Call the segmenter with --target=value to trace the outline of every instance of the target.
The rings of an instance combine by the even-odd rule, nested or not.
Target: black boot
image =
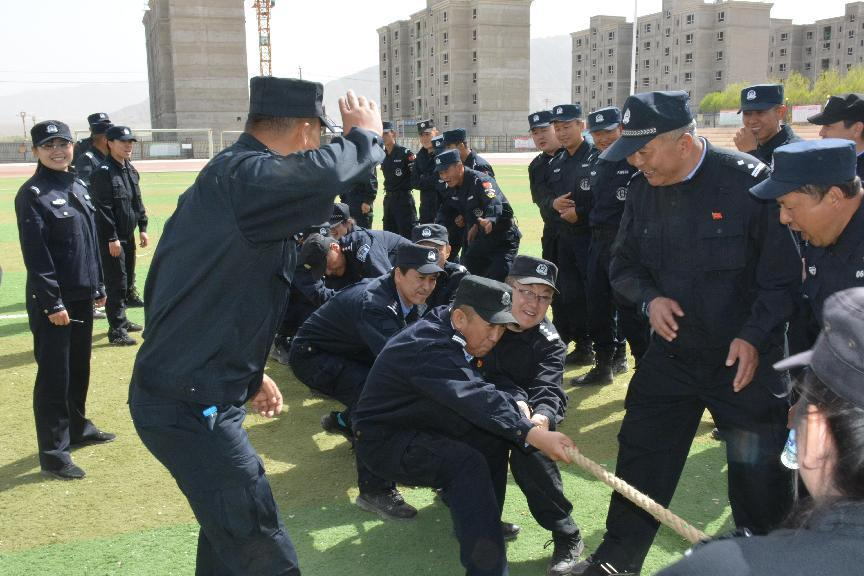
[[[577,341],[576,346],[572,352],[566,356],[566,364],[581,366],[589,366],[593,364],[595,360],[595,354],[593,350],[593,346],[591,341],[586,339],[586,340]]]
[[[626,346],[622,345],[616,347],[615,351],[612,358],[612,369],[613,375],[617,376],[626,373],[629,369]]]
[[[596,385],[607,385],[613,383],[612,352],[604,350],[596,353],[597,364],[591,370],[584,375],[571,379],[571,384],[579,386]]]
[[[136,287],[132,286],[128,291],[125,299],[127,308],[132,308],[143,307],[144,303],[138,292]]]

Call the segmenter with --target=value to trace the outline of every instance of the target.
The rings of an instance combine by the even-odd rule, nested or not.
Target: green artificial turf
[[[50,481],[39,475],[32,411],[32,388],[36,371],[30,333],[24,313],[25,273],[17,238],[13,198],[24,178],[0,179],[0,264],[4,269],[0,293],[0,538],[0,575],[192,575],[198,526],[171,477],[142,446],[133,429],[126,404],[127,385],[136,349],[108,347],[105,320],[96,321],[88,415],[103,429],[119,434],[116,443],[75,450],[73,459],[88,472],[86,480],[73,482]],[[296,544],[304,574],[327,576],[341,574],[368,576],[415,574],[452,575],[461,573],[449,515],[426,488],[404,488],[406,499],[421,510],[415,522],[386,523],[352,505],[356,493],[354,459],[344,439],[321,432],[318,418],[337,404],[311,395],[285,367],[271,361],[268,372],[282,388],[286,410],[274,421],[251,415],[246,421],[250,437],[262,456],[287,528]],[[724,446],[708,438],[709,422],[702,423],[671,509],[710,534],[730,527],[726,490]],[[567,385],[571,403],[562,431],[570,435],[586,455],[613,470],[617,446],[615,437],[623,414],[623,398],[631,371],[606,387],[574,389]],[[552,548],[543,548],[550,535],[534,523],[517,486],[510,481],[504,519],[524,526],[519,539],[507,546],[513,576],[543,575]],[[565,486],[590,551],[602,537],[610,489],[573,465],[561,465]],[[144,173],[141,184],[150,219],[151,247],[138,252],[139,287],[143,280],[164,222],[174,209],[178,195],[194,180],[194,173]],[[514,206],[523,235],[522,252],[539,256],[541,221],[530,200],[526,166],[496,166],[499,184]],[[670,531],[662,528],[645,565],[649,575],[681,555],[688,545]],[[375,227],[381,227],[381,196],[375,206]],[[143,323],[141,309],[132,309],[130,319]],[[568,371],[565,382],[585,369]]]

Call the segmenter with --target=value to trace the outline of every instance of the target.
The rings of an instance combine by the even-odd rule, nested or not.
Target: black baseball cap
[[[449,235],[446,227],[439,224],[421,224],[416,226],[412,229],[411,238],[412,242],[417,243],[424,241],[431,242],[443,246],[449,244]]]
[[[808,366],[821,381],[839,396],[861,408],[864,408],[864,288],[858,287],[833,293],[825,302],[822,314],[822,329],[813,347],[809,350],[792,356],[774,364],[774,368],[779,371]]]
[[[62,122],[54,120],[50,120],[37,123],[30,129],[31,138],[33,146],[38,146],[53,139],[58,138],[65,140],[69,142],[73,142],[72,134],[68,125]]]
[[[422,134],[428,131],[434,130],[435,126],[432,119],[425,119],[427,120],[422,120],[417,123],[418,134]]]
[[[332,237],[322,235],[318,233],[314,233],[308,236],[301,249],[299,259],[299,263],[316,278],[323,276],[326,271],[326,258],[332,244],[337,243]]]
[[[551,111],[552,117],[550,122],[564,122],[581,119],[582,115],[582,110],[580,105],[576,104],[561,104],[554,107]]]
[[[437,263],[439,254],[437,249],[428,247],[421,246],[417,244],[402,244],[397,248],[396,263],[396,267],[405,267],[415,269],[418,273],[425,274],[430,274],[443,272],[443,269],[439,267]]]
[[[323,101],[323,84],[290,78],[281,78],[270,76],[257,76],[250,79],[250,100],[249,115],[256,114],[276,117],[291,118],[309,118],[318,117],[322,125],[332,132],[336,132],[336,125],[326,116]]]
[[[616,107],[606,107],[591,112],[588,116],[588,128],[589,132],[601,131],[606,131],[611,130],[619,126],[621,121],[621,111]]]
[[[829,97],[823,109],[823,111],[807,118],[808,122],[818,125],[822,125],[831,124],[839,121],[864,122],[864,95],[853,93],[849,93]]]
[[[99,112],[88,115],[87,120],[91,128],[95,125],[100,124],[111,123],[108,114],[103,112]]]
[[[452,305],[453,310],[462,305],[469,306],[489,324],[519,324],[511,312],[512,308],[512,289],[507,285],[498,281],[479,276],[467,276],[459,283]]]
[[[443,145],[458,144],[466,141],[467,135],[467,131],[463,128],[458,128],[451,130],[445,131],[443,134]]]
[[[517,282],[524,285],[539,284],[543,284],[552,287],[557,294],[556,282],[558,270],[556,265],[549,261],[543,259],[525,255],[518,255],[514,260],[509,273],[509,276],[514,278]]]
[[[107,134],[107,131],[114,125],[109,122],[107,123],[98,123],[90,125],[90,130],[92,135],[96,135]]]
[[[689,107],[689,95],[684,91],[657,91],[635,94],[626,99],[622,112],[622,136],[614,143],[601,153],[600,158],[612,162],[623,160],[639,150],[658,135],[686,126],[693,120]]]
[[[551,123],[552,113],[549,111],[543,110],[545,111],[538,111],[530,114],[528,118],[529,122],[529,129],[540,128],[549,126]]]
[[[760,84],[747,87],[742,90],[740,96],[740,108],[737,112],[765,110],[784,104],[784,88],[782,84]]]
[[[131,129],[127,126],[113,125],[106,131],[106,136],[108,140],[133,141],[137,142],[137,139]]]
[[[348,205],[344,203],[334,203],[332,213],[329,219],[329,226],[335,226],[344,223],[350,218],[350,209]]]
[[[461,158],[458,150],[454,149],[450,149],[437,153],[435,157],[435,170],[439,172],[456,163],[461,163]]]
[[[843,139],[823,139],[797,142],[779,147],[773,152],[773,168],[769,178],[750,188],[750,192],[758,198],[767,200],[775,199],[808,185],[834,185],[854,180],[856,174],[857,156],[854,142]]]

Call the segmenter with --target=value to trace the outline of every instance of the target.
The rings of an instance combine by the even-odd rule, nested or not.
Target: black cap
[[[106,136],[108,140],[133,141],[138,141],[130,128],[126,126],[112,125],[106,132]]]
[[[458,144],[466,141],[467,135],[467,131],[462,128],[458,128],[451,130],[445,131],[443,134],[443,145]]]
[[[396,266],[414,269],[419,273],[424,274],[430,274],[443,272],[443,269],[439,267],[437,263],[439,254],[437,249],[413,244],[402,244],[397,248],[396,262]]]
[[[92,127],[97,124],[111,123],[108,114],[103,112],[90,114],[87,118],[88,123],[92,129]]]
[[[348,205],[344,203],[334,203],[332,213],[329,220],[330,227],[346,222],[350,217],[350,209]]]
[[[797,354],[774,364],[775,370],[782,371],[807,365],[821,381],[839,396],[861,408],[864,408],[864,288],[858,287],[833,293],[825,302],[823,309],[822,330],[811,350]]]
[[[589,132],[593,132],[602,130],[606,131],[611,130],[620,125],[621,119],[621,111],[616,107],[606,107],[591,112],[588,116],[588,128]]]
[[[452,305],[454,309],[462,305],[471,306],[488,324],[519,324],[511,312],[512,308],[512,291],[509,286],[501,282],[483,277],[469,275],[462,279],[456,292]]]
[[[760,84],[743,88],[740,95],[740,108],[737,112],[748,111],[765,110],[784,104],[784,88],[782,84]]]
[[[684,91],[657,91],[637,94],[628,97],[624,104],[621,122],[623,126],[622,137],[601,153],[600,158],[612,162],[623,160],[639,150],[658,135],[686,126],[693,118],[689,108],[689,95]]]
[[[418,134],[422,134],[428,131],[434,130],[435,126],[432,119],[425,119],[427,120],[422,120],[417,123]]]
[[[449,244],[449,235],[446,227],[439,224],[421,224],[416,226],[412,229],[411,238],[412,242],[417,243],[424,241],[431,242],[443,246]]]
[[[114,125],[110,123],[98,123],[96,124],[92,124],[90,127],[91,134],[96,135],[106,134],[109,129]]]
[[[325,237],[330,237],[331,235],[330,225],[329,221],[314,225],[310,226],[301,233],[301,237],[307,237],[307,238],[313,234],[318,234]]]
[[[435,170],[439,172],[444,170],[454,164],[461,163],[461,158],[458,150],[454,149],[446,150],[437,153],[435,157]]]
[[[316,278],[323,276],[326,271],[326,258],[332,244],[337,243],[333,238],[316,233],[314,233],[308,236],[301,249],[299,259],[299,263]]]
[[[552,116],[552,113],[549,111],[538,111],[529,115],[528,119],[529,121],[529,127],[530,129],[546,127],[550,125]]]
[[[839,121],[864,122],[864,96],[854,93],[850,93],[834,96],[830,96],[823,109],[823,111],[807,118],[808,122],[818,125],[822,125],[831,124]]]
[[[773,153],[773,168],[769,178],[750,188],[751,194],[762,199],[775,199],[807,185],[834,185],[853,180],[856,175],[857,156],[854,142],[843,139],[825,139],[797,142],[779,147]]]
[[[384,121],[382,122],[383,132],[394,132],[396,131],[394,126],[392,122],[388,121]]]
[[[515,278],[518,283],[526,285],[537,284],[543,284],[552,287],[557,294],[556,282],[558,270],[555,264],[544,259],[523,255],[518,255],[514,260],[508,276]]]
[[[561,104],[554,107],[551,111],[552,117],[550,122],[564,122],[581,119],[582,115],[581,105],[576,104]]]
[[[433,149],[436,153],[440,152],[444,150],[444,138],[442,134],[439,134],[431,139],[431,143],[433,147]]]
[[[37,146],[55,138],[63,139],[69,142],[73,142],[72,134],[68,125],[62,122],[54,120],[49,120],[35,124],[30,131],[33,146]]]
[[[335,125],[325,114],[323,102],[323,84],[290,78],[281,78],[269,76],[257,76],[250,79],[250,95],[249,114],[257,114],[276,117],[295,118],[319,118],[322,124],[331,131],[335,131]]]

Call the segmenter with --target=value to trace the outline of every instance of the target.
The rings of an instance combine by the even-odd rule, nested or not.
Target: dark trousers
[[[507,576],[508,570],[500,521],[506,485],[508,445],[498,438],[480,430],[456,439],[439,434],[400,429],[375,435],[362,430],[357,432],[355,448],[358,458],[377,474],[392,478],[403,484],[436,488],[445,490],[456,536],[460,545],[460,559],[468,576]]]
[[[440,202],[439,195],[436,189],[429,190],[420,190],[419,222],[422,224],[430,223],[434,223],[439,207]]]
[[[107,298],[105,308],[107,319],[112,330],[124,328],[127,322],[125,300],[128,293],[129,284],[130,254],[131,258],[132,270],[134,270],[134,258],[135,250],[133,237],[132,241],[120,239],[121,249],[121,254],[117,257],[110,256],[106,242],[101,248],[101,254],[103,266],[103,272]]]
[[[202,412],[206,407],[154,396],[138,388],[133,382],[130,389],[130,410],[136,430],[145,446],[170,472],[188,501],[200,525],[196,563],[196,576],[243,576],[252,574],[300,576],[296,552],[282,522],[262,463],[242,426],[245,415],[244,408],[231,405],[220,406],[213,429],[209,429]]]
[[[296,378],[311,389],[336,400],[345,405],[346,409],[343,415],[346,422],[350,427],[352,413],[372,365],[365,364],[337,355],[315,350],[310,351],[308,346],[301,343],[292,342],[289,358],[289,363]],[[396,483],[373,474],[363,463],[357,460],[358,485],[362,493],[369,493],[385,491],[394,487]]]
[[[459,227],[454,224],[451,224],[447,226],[448,232],[448,237],[451,249],[451,252],[448,261],[457,263],[461,262],[465,240],[466,231],[465,227]]]
[[[556,298],[557,304],[553,309],[553,321],[564,343],[588,340],[587,272],[590,235],[587,230],[578,234],[570,230],[559,231],[557,242],[557,263],[559,267],[558,286],[561,296]]]
[[[557,246],[558,236],[556,228],[554,225],[544,224],[541,239],[541,257],[546,260],[554,263],[558,266],[557,251]]]
[[[528,453],[513,449],[510,454],[510,469],[517,484],[525,496],[532,515],[539,525],[555,534],[570,536],[579,535],[580,531],[571,516],[573,506],[564,494],[560,471],[556,463],[539,451]]]
[[[411,190],[404,190],[402,191],[387,192],[384,197],[383,206],[384,210],[383,217],[383,230],[396,233],[410,240],[412,228],[417,224],[417,216],[414,199]]]
[[[493,232],[492,236],[480,231],[468,247],[464,250],[461,261],[471,274],[482,276],[503,282],[509,273],[514,259],[518,252],[521,236],[517,228],[513,227],[504,233]]]
[[[615,474],[666,507],[671,501],[704,409],[708,408],[725,440],[728,466],[728,494],[735,524],[760,534],[768,532],[782,521],[790,508],[792,483],[790,474],[778,460],[787,436],[786,425],[788,402],[773,395],[770,390],[777,390],[780,375],[772,370],[771,364],[783,356],[781,346],[761,356],[755,379],[742,392],[734,393],[732,387],[736,367],[724,367],[727,350],[717,350],[710,354],[700,351],[686,356],[670,353],[654,335],[648,350],[631,381],[625,403],[626,412],[618,437],[620,443]],[[658,521],[615,492],[611,499],[603,542],[594,554],[594,560],[611,563],[619,571],[639,571],[659,526]]]
[[[93,303],[89,300],[64,303],[71,319],[81,320],[83,324],[73,322],[65,326],[56,326],[49,321],[47,316],[33,299],[27,299],[27,308],[30,327],[34,342],[34,356],[38,366],[33,395],[33,405],[40,466],[47,470],[56,470],[71,462],[69,445],[97,431],[85,415],[86,402],[89,384],[93,321]]]
[[[362,202],[358,200],[354,200],[347,202],[351,216],[357,225],[363,228],[370,229],[372,228],[373,220],[373,211],[370,203],[370,211],[364,214],[361,207]]]
[[[123,244],[127,281],[127,291],[137,290],[136,285],[136,257],[137,247],[134,232],[124,245]]]

